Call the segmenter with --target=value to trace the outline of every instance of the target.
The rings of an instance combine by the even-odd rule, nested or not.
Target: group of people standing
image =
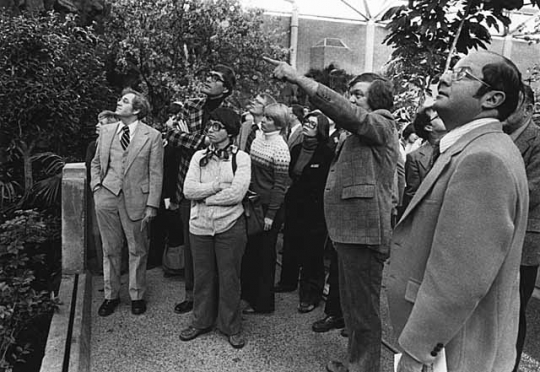
[[[425,144],[405,157],[400,148],[398,129],[391,112],[393,105],[392,84],[378,73],[363,73],[352,80],[346,97],[302,75],[287,63],[264,58],[275,67],[273,77],[296,85],[305,91],[315,110],[305,114],[301,106],[290,108],[262,92],[251,101],[244,121],[225,103],[235,86],[234,70],[219,64],[208,75],[201,90],[205,97],[184,101],[175,120],[170,120],[164,140],[177,160],[175,200],[179,208],[184,235],[185,299],[174,307],[176,313],[192,312],[190,325],[180,332],[180,338],[188,342],[216,326],[236,349],[247,343],[242,335],[241,314],[273,313],[275,293],[299,289],[299,313],[311,312],[322,299],[325,277],[323,258],[326,246],[331,245],[330,292],[324,318],[312,325],[315,332],[345,327],[348,338],[347,361],[330,361],[326,367],[329,372],[379,371],[382,329],[379,309],[383,269],[389,257],[387,291],[391,318],[403,355],[397,368],[399,372],[420,371],[445,351],[449,371],[509,371],[518,366],[525,326],[518,327],[520,308],[523,313],[539,262],[534,211],[537,187],[527,163],[536,161],[540,136],[530,122],[531,100],[515,64],[496,53],[476,52],[460,60],[453,69],[442,74],[434,106],[420,110],[413,125]],[[144,299],[149,220],[156,216],[163,180],[163,141],[160,133],[141,122],[149,108],[145,98],[135,91],[125,91],[114,113],[121,123],[102,127],[91,169],[91,183],[103,245],[105,299],[98,312],[103,316],[112,314],[119,303],[121,240],[126,236],[129,254],[129,287],[133,315],[147,311]],[[247,237],[242,201],[248,190],[259,195],[264,211],[264,232]],[[283,266],[279,283],[275,284],[276,241],[283,230]],[[408,186],[400,193],[398,179],[400,162]],[[520,266],[524,239],[527,247],[527,268]],[[396,227],[393,220],[397,206],[402,206]],[[503,120],[509,134],[503,133]]]

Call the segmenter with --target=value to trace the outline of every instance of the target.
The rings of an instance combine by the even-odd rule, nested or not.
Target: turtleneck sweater
[[[251,190],[260,195],[262,204],[269,206],[265,216],[274,219],[276,213],[283,202],[289,182],[288,170],[290,161],[290,155],[288,146],[278,131],[265,133],[261,136],[256,137],[252,144],[250,154],[252,163],[251,166],[252,171],[251,186]]]

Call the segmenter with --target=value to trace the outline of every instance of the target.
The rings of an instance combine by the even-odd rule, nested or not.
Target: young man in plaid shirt
[[[193,264],[189,239],[189,223],[191,202],[184,198],[183,191],[184,182],[192,155],[198,150],[207,146],[208,142],[206,135],[206,125],[211,112],[224,104],[225,98],[232,94],[236,81],[234,72],[230,67],[223,65],[218,65],[210,71],[201,90],[206,97],[190,99],[186,101],[179,116],[180,120],[167,132],[167,142],[178,150],[179,164],[177,187],[177,194],[184,233],[185,285],[185,300],[175,306],[174,311],[181,314],[191,311],[193,307],[193,289],[194,285]]]

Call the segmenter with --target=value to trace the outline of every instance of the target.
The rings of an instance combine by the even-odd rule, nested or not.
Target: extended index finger
[[[263,60],[274,65],[278,65],[282,62],[278,60],[277,60],[264,56],[263,55]]]

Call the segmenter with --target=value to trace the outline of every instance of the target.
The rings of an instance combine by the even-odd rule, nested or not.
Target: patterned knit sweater
[[[266,133],[261,136],[257,136],[252,143],[250,154],[252,163],[251,166],[252,172],[251,185],[250,189],[260,195],[262,204],[268,207],[265,217],[274,219],[276,213],[285,199],[284,198],[289,182],[288,168],[290,161],[290,155],[288,146],[278,131]]]

